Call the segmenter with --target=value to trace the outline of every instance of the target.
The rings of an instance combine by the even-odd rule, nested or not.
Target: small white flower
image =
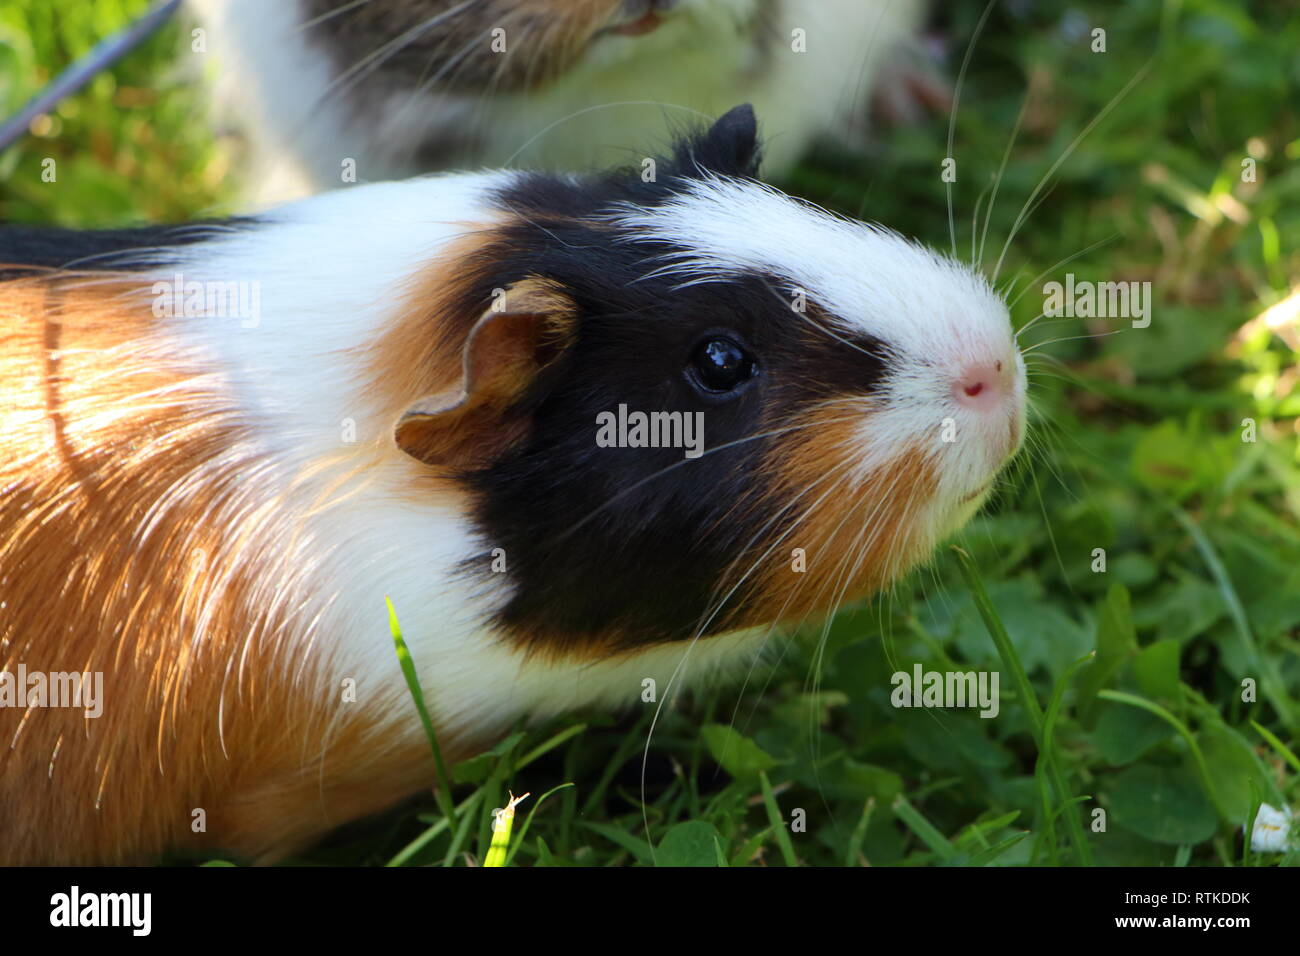
[[[1261,804],[1255,819],[1251,842],[1251,851],[1281,853],[1289,851],[1296,845],[1291,838],[1291,832],[1294,821],[1294,813],[1288,806],[1279,809],[1267,804]]]

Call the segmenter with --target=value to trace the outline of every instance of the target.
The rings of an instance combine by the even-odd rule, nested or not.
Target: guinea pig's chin
[[[952,531],[958,530],[979,512],[988,500],[992,492],[994,482],[991,478],[984,486],[960,498],[954,507],[953,521],[955,526]]]
[[[991,495],[993,483],[989,481],[988,485],[965,496],[939,498],[933,501],[925,520],[919,522],[914,534],[914,559],[911,563],[921,563],[934,554],[936,549],[963,529],[979,512]]]

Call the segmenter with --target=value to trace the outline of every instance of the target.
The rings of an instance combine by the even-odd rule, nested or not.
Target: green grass
[[[1028,333],[1033,409],[1030,443],[989,507],[958,539],[969,561],[947,548],[890,593],[791,638],[777,666],[741,687],[701,692],[662,712],[646,755],[653,705],[619,718],[586,713],[512,736],[486,756],[454,769],[455,827],[432,797],[384,818],[348,828],[301,862],[412,865],[482,861],[507,790],[530,793],[509,852],[512,865],[857,865],[1277,865],[1300,857],[1248,853],[1240,831],[1259,803],[1300,804],[1300,461],[1296,351],[1252,319],[1300,286],[1300,21],[1283,4],[1136,0],[1124,3],[1032,4],[1024,17],[996,9],[972,57],[953,134],[959,174],[952,195],[957,255],[969,259],[988,221],[983,263],[990,268],[1028,198],[1038,203],[1009,246],[999,282],[1011,280],[1016,326],[1037,316],[1047,279],[1151,280],[1155,299],[1150,328],[1099,320],[1039,320]],[[0,218],[93,225],[205,215],[225,208],[229,144],[211,142],[193,80],[174,65],[175,28],[61,108],[49,127],[0,158]],[[812,200],[950,248],[948,195],[938,173],[948,134],[947,116],[878,137],[870,156],[824,147],[784,185]],[[58,67],[144,3],[16,0],[0,11],[0,106],[13,110]],[[996,670],[1003,676],[1000,717],[890,706],[891,674],[919,662],[928,670]],[[982,5],[953,14],[951,70],[955,73]],[[1035,190],[1075,141],[1152,57],[1151,66]],[[59,187],[39,182],[40,160],[60,161]],[[1089,51],[1090,27],[1107,29],[1107,53]],[[1257,183],[1241,181],[1244,158],[1256,160]],[[1095,549],[1105,549],[1106,572],[1093,572]],[[1242,441],[1245,419],[1255,423],[1258,441]],[[1019,138],[1005,153],[1023,106]]]

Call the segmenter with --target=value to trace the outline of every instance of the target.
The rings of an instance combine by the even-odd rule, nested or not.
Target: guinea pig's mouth
[[[634,37],[644,35],[654,31],[663,23],[663,17],[656,11],[650,10],[638,19],[621,25],[607,28],[600,32],[614,35]]]
[[[596,32],[595,37],[610,35],[633,37],[642,36],[655,31],[665,22],[665,14],[676,5],[675,0],[634,0],[623,4],[623,8],[615,18],[615,22]]]
[[[993,484],[993,479],[990,479],[984,483],[973,491],[962,497],[959,501],[959,505],[965,505],[970,503],[988,493]]]

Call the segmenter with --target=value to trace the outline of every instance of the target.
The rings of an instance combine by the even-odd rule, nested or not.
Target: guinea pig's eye
[[[727,337],[712,337],[700,343],[692,354],[689,370],[698,384],[710,392],[725,392],[733,390],[755,374],[756,366],[754,360],[740,345]]]

